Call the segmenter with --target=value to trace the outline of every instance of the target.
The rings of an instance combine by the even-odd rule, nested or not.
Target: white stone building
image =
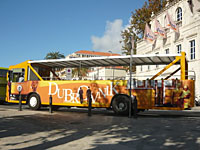
[[[137,42],[137,54],[176,54],[182,51],[186,52],[186,56],[188,61],[188,69],[192,72],[188,73],[191,75],[196,74],[196,88],[195,86],[196,96],[200,94],[200,84],[198,83],[200,80],[200,66],[199,68],[200,62],[200,0],[176,0],[167,4],[166,8],[154,15],[153,14],[150,22],[152,31],[156,31],[155,30],[154,20],[157,19],[165,30],[167,34],[167,38],[165,39],[158,37],[156,41],[155,45],[150,44],[143,40]],[[154,65],[156,66],[137,66],[136,76],[140,76],[147,75],[151,76],[154,75],[164,67],[160,66]],[[179,27],[179,35],[172,30],[166,27],[166,11]],[[177,66],[174,66],[167,72],[174,71]],[[194,78],[194,76],[189,76],[189,78]]]
[[[122,67],[101,67],[99,68],[100,67],[96,68],[95,69],[88,72],[88,75],[89,79],[94,80],[94,79],[105,80],[120,79],[124,79],[125,81],[126,77],[126,73],[127,74],[125,69]]]
[[[83,77],[83,79],[88,80],[100,80],[119,79],[125,78],[126,74],[126,69],[125,69],[122,67],[92,67],[88,72],[87,76],[85,77]],[[67,56],[66,55],[66,59],[80,58],[91,57],[97,57],[114,56],[120,56],[120,54],[116,54],[111,52],[112,51],[106,52],[100,52],[84,50],[79,50],[81,51],[77,51]],[[66,75],[65,70],[61,71],[59,76],[64,79],[67,77],[65,77]],[[75,77],[73,77],[73,79],[77,79],[78,81],[79,77],[77,76]]]
[[[120,54],[116,54],[111,52],[112,51],[106,52],[100,52],[92,51],[84,50],[81,50],[77,51],[65,57],[68,58],[75,58],[90,57],[95,57],[110,56],[120,56]]]

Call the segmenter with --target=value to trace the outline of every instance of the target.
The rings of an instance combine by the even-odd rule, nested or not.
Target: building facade
[[[93,68],[89,68],[88,72],[86,77],[83,77],[83,79],[88,80],[107,80],[116,79],[120,79],[126,76],[126,69],[125,69],[122,67],[91,67]],[[116,56],[120,56],[120,54],[112,53],[111,51],[107,52],[100,52],[84,50],[79,50],[81,51],[77,51],[67,56],[66,55],[66,59],[81,58],[88,57],[97,57]],[[65,79],[66,78],[66,74],[64,69],[63,71],[60,72],[60,74],[61,78]],[[79,79],[78,75],[72,78],[75,79]]]
[[[67,56],[66,58],[77,58],[81,57],[79,58],[86,57],[95,57],[110,56],[120,56],[120,54],[116,54],[111,52],[112,51],[106,52],[99,52],[93,51],[83,50],[79,50],[81,51],[77,51]]]
[[[117,80],[121,80],[126,79],[127,73],[126,74],[126,69],[125,69],[122,67],[98,67],[93,70],[90,70],[88,73],[88,78],[92,80],[110,80],[114,79]]]
[[[200,79],[200,66],[199,68],[200,60],[200,0],[175,0],[172,2],[167,4],[163,10],[156,14],[152,15],[150,24],[151,26],[151,30],[155,32],[155,19],[159,20],[158,21],[164,28],[167,36],[164,38],[158,36],[156,41],[153,45],[143,40],[137,41],[137,54],[176,54],[182,52],[186,52],[186,57],[188,61],[189,74],[188,78],[196,80],[196,85],[195,90],[196,96],[200,95],[200,85],[198,82]],[[137,66],[136,76],[140,76],[140,77],[148,75],[150,77],[160,71],[164,66],[153,65],[155,66],[145,66]],[[167,27],[166,22],[166,13],[166,11],[175,22],[179,29],[178,33]],[[176,66],[172,66],[166,74],[175,71]],[[177,73],[177,78],[180,73]]]

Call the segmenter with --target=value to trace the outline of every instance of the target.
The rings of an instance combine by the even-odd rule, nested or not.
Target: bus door
[[[9,77],[8,75],[9,79],[8,86],[9,100],[18,100],[19,98],[19,94],[17,90],[17,85],[22,84],[23,86],[25,74],[25,69],[23,68],[15,68],[16,69],[12,69],[10,72],[9,70]],[[22,100],[25,99],[22,95]]]

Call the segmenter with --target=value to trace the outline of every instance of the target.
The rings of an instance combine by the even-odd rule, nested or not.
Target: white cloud
[[[122,40],[121,36],[121,32],[124,28],[123,27],[123,21],[121,19],[117,19],[112,22],[108,21],[106,22],[106,26],[104,35],[102,37],[92,36],[91,39],[93,44],[93,48],[94,50],[103,51],[105,52],[112,51],[112,53],[121,53],[122,45],[123,44],[119,42]]]

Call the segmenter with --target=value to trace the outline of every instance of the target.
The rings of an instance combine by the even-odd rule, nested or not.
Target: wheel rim
[[[29,102],[31,107],[35,107],[37,104],[37,98],[35,97],[31,97]]]
[[[124,110],[125,106],[126,105],[122,102],[121,101],[118,105],[119,110]]]

